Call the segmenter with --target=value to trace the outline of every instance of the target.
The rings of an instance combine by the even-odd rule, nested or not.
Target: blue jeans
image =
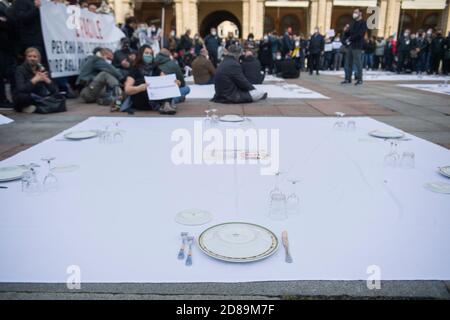
[[[174,98],[173,101],[175,104],[181,102],[183,99],[184,101],[185,96],[189,94],[190,92],[190,88],[188,86],[184,86],[179,88],[181,95],[181,96]]]
[[[368,68],[366,69],[373,68],[374,54],[366,53],[364,53],[363,60],[363,68]]]

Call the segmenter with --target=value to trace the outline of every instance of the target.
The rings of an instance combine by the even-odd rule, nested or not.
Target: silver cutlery
[[[192,264],[192,246],[194,241],[194,237],[192,236],[188,236],[187,239],[189,245],[189,249],[188,254],[185,265],[187,266],[191,266]]]
[[[292,263],[293,261],[293,260],[290,254],[289,250],[289,246],[288,235],[287,231],[283,231],[282,234],[282,242],[285,249],[285,262],[288,263]]]
[[[188,235],[188,233],[186,232],[181,232],[182,242],[182,244],[178,254],[178,259],[183,260],[185,256],[185,251],[186,239]]]

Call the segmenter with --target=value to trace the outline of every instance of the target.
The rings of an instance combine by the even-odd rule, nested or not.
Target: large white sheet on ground
[[[261,85],[255,85],[256,88],[263,91],[268,93],[268,99],[274,98],[297,99],[329,99],[329,98],[319,93],[302,87],[294,84],[288,85],[283,85],[263,84]],[[214,85],[190,85],[191,93],[187,96],[192,99],[212,99],[215,93]]]
[[[60,186],[58,191],[37,196],[28,196],[21,192],[20,182],[12,182],[0,192],[0,282],[66,282],[68,265],[80,266],[82,282],[235,282],[277,280],[343,280],[368,279],[368,266],[377,265],[382,279],[450,279],[450,195],[432,193],[422,187],[428,181],[450,181],[436,173],[436,167],[450,164],[450,151],[415,137],[400,144],[400,151],[414,151],[416,156],[416,169],[388,169],[381,164],[389,148],[388,142],[368,137],[367,132],[373,129],[390,127],[369,118],[356,118],[357,132],[336,132],[332,130],[334,118],[252,118],[256,127],[280,129],[280,170],[289,172],[285,177],[300,177],[301,215],[279,222],[267,218],[269,192],[274,186],[274,176],[261,176],[258,165],[238,165],[234,182],[233,165],[174,165],[171,161],[171,133],[178,128],[185,128],[192,132],[195,118],[114,118],[127,133],[123,144],[101,144],[95,139],[76,142],[59,141],[61,134],[1,162],[1,166],[39,161],[44,156],[56,156],[55,164],[76,164],[81,168],[73,173],[58,174]],[[196,236],[208,226],[227,221],[246,221],[266,226],[280,236],[283,229],[288,231],[294,264],[285,264],[283,249],[267,259],[256,263],[234,264],[217,261],[204,255],[194,246],[193,266],[188,268],[176,258],[180,243],[179,232],[188,231]],[[201,208],[214,213],[213,222],[197,227],[180,226],[174,221],[175,213],[187,208]],[[93,117],[77,125],[75,129],[98,129],[111,124],[112,118]],[[279,187],[287,193],[291,191],[284,180]],[[235,205],[235,190],[238,190],[238,206]],[[46,169],[43,165],[39,170],[45,175]]]
[[[409,74],[398,74],[393,72],[379,71],[363,71],[363,80],[366,81],[439,81],[450,80],[450,76],[434,75],[429,75],[423,74],[425,75]],[[344,77],[344,70],[338,71],[321,71],[321,74],[328,75],[335,75],[339,76]]]
[[[0,125],[5,124],[7,124],[12,122],[15,121],[5,116],[0,114]]]
[[[450,85],[448,84],[400,84],[396,86],[398,86],[403,87],[420,90],[436,93],[445,94],[450,95]]]

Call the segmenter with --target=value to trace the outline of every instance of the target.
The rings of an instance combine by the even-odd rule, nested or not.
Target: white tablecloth
[[[450,95],[450,85],[449,83],[446,87],[443,83],[439,84],[402,84],[396,85],[402,87],[403,87],[420,90],[436,93]]]
[[[0,189],[0,282],[67,282],[67,266],[74,265],[81,267],[81,282],[235,282],[277,280],[351,280],[368,279],[367,268],[372,265],[380,266],[382,280],[450,279],[450,195],[433,193],[424,189],[423,184],[430,181],[450,181],[437,173],[436,167],[450,164],[450,151],[415,137],[410,141],[401,142],[400,151],[414,151],[416,156],[416,169],[385,168],[382,163],[389,148],[388,143],[368,136],[367,131],[388,126],[369,118],[356,118],[357,132],[336,132],[332,130],[333,118],[252,118],[257,128],[280,128],[280,170],[289,172],[284,177],[300,177],[301,215],[279,222],[267,218],[269,192],[274,186],[274,176],[261,176],[258,165],[237,165],[238,207],[235,203],[233,165],[174,165],[171,161],[171,132],[178,128],[192,129],[195,118],[120,118],[121,128],[127,131],[124,144],[100,144],[97,139],[74,142],[58,141],[59,135],[1,162],[1,166],[34,162],[41,162],[40,174],[46,174],[46,166],[40,159],[46,156],[56,156],[55,164],[77,164],[81,168],[73,173],[58,174],[60,187],[56,192],[33,196],[22,193],[20,182],[10,182],[7,189]],[[225,263],[206,256],[195,246],[192,267],[187,267],[176,258],[180,243],[179,232],[188,231],[196,236],[209,226],[226,221],[244,221],[260,224],[272,230],[280,237],[283,230],[288,230],[294,264],[285,263],[282,248],[274,255],[260,262],[244,264]],[[176,213],[186,208],[201,208],[214,213],[214,221],[204,226],[188,227],[177,224],[174,219]],[[99,129],[112,122],[111,118],[93,117],[77,125],[75,129]],[[290,188],[284,181],[280,186],[287,194]]]

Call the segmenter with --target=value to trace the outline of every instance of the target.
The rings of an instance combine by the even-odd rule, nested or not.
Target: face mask
[[[253,41],[253,38],[249,38],[249,41]]]
[[[143,55],[143,61],[148,64],[152,63],[153,61],[153,56],[150,54],[147,54]]]
[[[281,56],[276,56],[276,60],[281,60]]]
[[[175,32],[172,31],[170,34],[171,36],[175,36]]]
[[[409,33],[404,33],[404,36],[407,37],[409,36]]]
[[[217,34],[216,31],[212,31],[211,34],[214,36]]]
[[[319,33],[319,30],[316,30],[314,31],[316,35],[317,34]]]
[[[264,39],[264,41],[268,41],[268,36],[265,36]]]
[[[428,36],[431,36],[432,34],[431,30],[430,32],[429,30],[427,33]]]
[[[106,59],[106,61],[108,64],[112,64],[112,60]]]
[[[354,20],[358,19],[359,15],[360,14],[354,13],[353,14],[353,19],[356,19]]]
[[[297,46],[299,46],[300,42],[299,44],[299,41],[296,41],[295,44]]]

